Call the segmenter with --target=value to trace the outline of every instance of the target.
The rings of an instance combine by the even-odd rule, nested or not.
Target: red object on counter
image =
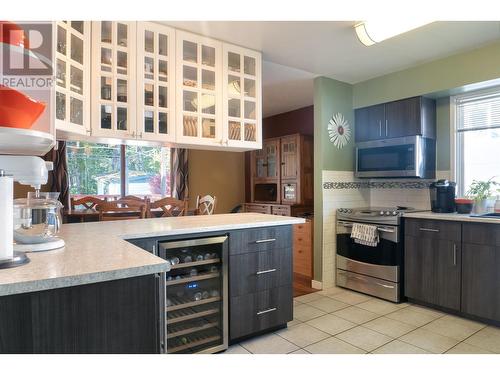
[[[455,201],[456,204],[473,204],[474,202],[474,200],[473,199],[461,198],[456,198]]]
[[[23,29],[16,24],[8,21],[0,21],[0,42],[3,43],[25,48],[29,49],[29,41]]]
[[[0,126],[5,127],[28,129],[32,127],[35,122],[40,116],[42,114],[46,107],[45,103],[34,100],[28,96],[18,91],[0,84]]]

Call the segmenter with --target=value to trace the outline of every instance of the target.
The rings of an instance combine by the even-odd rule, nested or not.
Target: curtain
[[[45,155],[44,160],[53,162],[53,170],[49,172],[51,184],[50,189],[51,192],[60,192],[59,201],[63,204],[65,208],[69,208],[69,201],[70,197],[69,190],[69,185],[67,161],[66,150],[66,141],[58,141],[57,145]]]
[[[171,149],[171,167],[172,165],[171,172],[172,177],[171,180],[171,185],[172,197],[182,200],[189,198],[188,197],[188,150],[186,149],[173,148],[175,149]]]

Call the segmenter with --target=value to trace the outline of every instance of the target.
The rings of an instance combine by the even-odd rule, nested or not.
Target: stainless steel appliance
[[[426,138],[419,136],[404,137],[363,142],[356,143],[356,177],[365,178],[395,177],[435,178],[435,173],[436,147],[434,139]]]
[[[171,269],[166,275],[166,294],[165,298],[166,310],[166,352],[179,354],[184,353],[214,353],[227,349],[228,345],[228,275],[227,271],[228,247],[228,236],[217,236],[184,240],[163,242],[159,242],[159,256],[171,263]]]
[[[446,180],[439,180],[429,185],[431,208],[431,212],[444,213],[450,213],[455,212],[455,191],[456,183]]]
[[[408,207],[371,207],[373,208],[338,209],[336,226],[337,234],[336,265],[336,285],[395,302],[400,302],[403,295],[403,241],[401,221],[402,213],[416,210]],[[364,223],[376,226],[379,233],[379,241],[376,247],[364,245],[355,242],[351,237],[352,228],[354,223]]]

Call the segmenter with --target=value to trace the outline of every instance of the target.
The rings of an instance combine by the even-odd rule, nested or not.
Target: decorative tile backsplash
[[[355,182],[323,182],[323,189],[327,190],[332,189],[356,189],[367,188],[390,189],[427,189],[434,180],[424,180],[420,181],[377,181]]]

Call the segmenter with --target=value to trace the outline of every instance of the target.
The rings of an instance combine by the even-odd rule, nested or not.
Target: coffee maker
[[[445,180],[439,180],[434,182],[429,186],[430,192],[431,211],[438,213],[451,213],[455,212],[455,193],[456,183],[451,181]]]

